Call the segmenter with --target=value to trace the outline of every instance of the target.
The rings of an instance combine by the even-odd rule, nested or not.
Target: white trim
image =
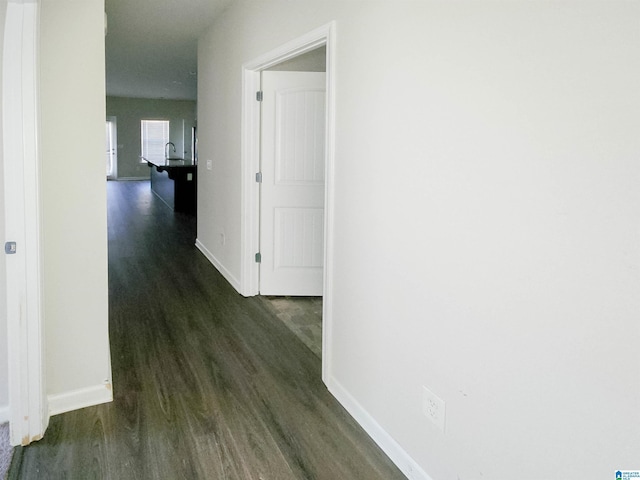
[[[39,1],[12,2],[7,4],[3,57],[3,91],[2,100],[5,185],[5,205],[6,240],[17,242],[17,253],[6,257],[7,293],[7,312],[9,368],[10,440],[13,445],[25,445],[42,437],[49,421],[44,381],[43,346],[44,342],[41,225],[39,137],[38,61],[39,31]]]
[[[9,406],[3,406],[5,407],[0,407],[0,424],[7,423],[10,419],[10,413]]]
[[[257,71],[264,70],[276,65],[308,52],[326,44],[329,37],[335,29],[335,22],[333,21],[289,42],[274,49],[244,64],[242,69]]]
[[[336,379],[332,378],[327,382],[328,389],[347,411],[402,472],[410,480],[433,480],[409,455],[383,428],[351,395]]]
[[[336,97],[335,93],[336,63],[335,59],[336,45],[336,33],[335,24],[331,23],[326,34],[326,110],[325,147],[326,151],[325,166],[325,214],[324,237],[323,295],[322,330],[322,379],[326,383],[332,369],[332,354],[331,343],[333,327],[333,297],[334,234],[335,202],[335,127]]]
[[[260,109],[254,97],[256,91],[260,90],[260,72],[243,67],[242,74],[243,91],[242,96],[241,133],[242,137],[241,152],[241,246],[240,273],[241,279],[239,292],[245,296],[258,295],[259,275],[259,269],[253,260],[255,253],[259,251],[259,218],[257,212],[259,212],[259,189],[255,181],[255,174],[259,169],[259,155]]]
[[[116,181],[146,181],[150,180],[150,179],[149,175],[145,177],[119,177],[109,180]]]
[[[227,269],[223,265],[206,247],[199,239],[196,239],[195,245],[203,254],[209,261],[237,291],[240,291],[240,283],[236,277]]]
[[[107,383],[54,395],[48,395],[49,411],[51,416],[83,408],[113,401],[112,383]]]
[[[175,206],[170,205],[157,191],[152,188],[151,189],[151,193],[155,195],[158,200],[159,200],[167,206],[171,211],[175,211]]]

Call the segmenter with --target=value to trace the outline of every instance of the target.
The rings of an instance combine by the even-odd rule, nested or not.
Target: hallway
[[[10,479],[54,478],[75,479],[252,479],[259,480],[318,479],[337,480],[404,479],[401,473],[329,394],[321,380],[321,361],[275,317],[259,298],[242,298],[195,247],[196,218],[172,212],[151,194],[148,182],[108,182],[110,340],[113,372],[114,402],[52,417],[44,439],[25,448],[17,448],[9,475]]]

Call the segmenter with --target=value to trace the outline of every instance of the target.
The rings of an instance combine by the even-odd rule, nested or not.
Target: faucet
[[[176,148],[174,143],[172,142],[167,142],[165,145],[165,158],[169,158],[168,150],[168,146],[171,145],[174,153],[176,152]]]

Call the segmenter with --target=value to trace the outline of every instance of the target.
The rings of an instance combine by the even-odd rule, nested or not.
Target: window
[[[141,163],[146,160],[153,161],[163,161],[165,158],[165,146],[169,141],[169,126],[170,122],[167,120],[141,120]]]
[[[115,116],[109,116],[106,120],[106,174],[108,179],[113,179],[117,178],[117,120]]]

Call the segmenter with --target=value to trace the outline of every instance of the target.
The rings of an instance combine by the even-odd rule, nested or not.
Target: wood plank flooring
[[[9,474],[10,479],[237,479],[274,480],[303,479],[351,480],[400,479],[405,478],[330,395],[321,381],[321,361],[280,322],[258,298],[241,298],[194,246],[195,218],[172,212],[150,193],[148,182],[109,182],[109,256],[110,332],[115,402],[54,416],[43,440],[17,450]]]
[[[301,297],[279,296],[261,296],[261,298],[268,309],[294,333],[298,339],[302,341],[318,358],[322,358],[322,321],[323,297]]]

